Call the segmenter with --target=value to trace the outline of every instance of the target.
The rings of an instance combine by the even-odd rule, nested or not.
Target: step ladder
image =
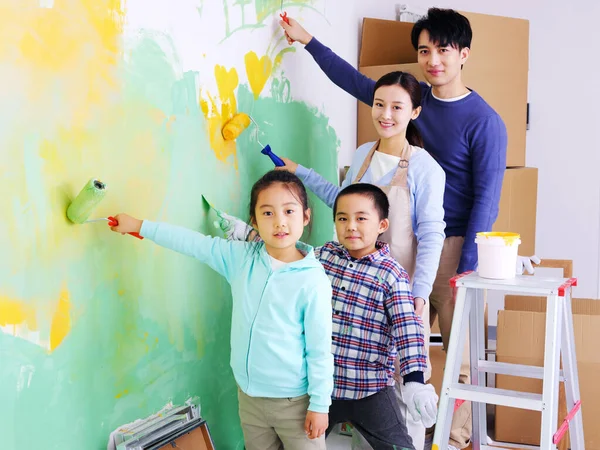
[[[542,415],[540,446],[521,446],[525,448],[554,449],[569,429],[572,450],[585,450],[571,304],[571,288],[577,284],[576,278],[552,278],[518,275],[512,280],[492,280],[479,277],[476,272],[468,272],[451,278],[450,283],[455,290],[456,302],[447,354],[447,361],[443,379],[432,450],[447,449],[454,405],[466,401],[472,402],[472,450],[495,449],[499,446],[518,447],[513,444],[492,442],[487,436],[486,404],[490,404],[541,411]],[[485,352],[484,307],[486,290],[495,290],[513,294],[547,297],[547,306],[544,366],[540,367],[487,361]],[[509,375],[543,380],[543,394],[526,393],[486,387],[486,373]],[[467,333],[467,323],[469,327],[471,385],[458,384],[461,361]],[[568,414],[557,431],[559,403],[559,381],[564,381]],[[563,370],[560,370],[561,355]]]

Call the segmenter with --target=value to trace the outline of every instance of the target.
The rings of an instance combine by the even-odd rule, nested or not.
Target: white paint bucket
[[[518,251],[518,247],[521,242],[519,234],[506,232],[481,232],[476,235],[475,243],[478,245],[478,272],[480,277],[492,279],[511,279],[515,277]]]

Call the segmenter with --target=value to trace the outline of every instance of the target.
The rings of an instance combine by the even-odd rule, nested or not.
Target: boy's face
[[[423,30],[420,35],[418,41],[418,62],[427,81],[434,87],[441,87],[461,80],[461,67],[467,60],[470,52],[470,48],[464,48],[460,50],[456,47],[451,46],[441,47],[430,41],[430,36],[428,30]]]
[[[364,195],[356,194],[343,195],[338,199],[335,223],[337,236],[340,242],[348,251],[351,256],[358,259],[375,251],[375,244],[379,235],[387,230],[389,226],[389,219],[380,219],[379,215],[372,200]]]

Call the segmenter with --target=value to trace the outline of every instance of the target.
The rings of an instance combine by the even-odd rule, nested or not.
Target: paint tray
[[[121,427],[115,437],[115,443],[117,446],[117,450],[141,450],[143,445],[151,440],[156,440],[169,435],[182,429],[191,422],[199,419],[199,412],[196,406],[186,405],[187,406],[173,407],[165,409],[154,415],[146,419]]]

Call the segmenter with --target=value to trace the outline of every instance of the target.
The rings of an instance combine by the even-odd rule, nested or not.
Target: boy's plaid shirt
[[[357,260],[351,257],[346,249],[339,243],[330,242],[315,250],[315,254],[322,264],[332,283],[333,330],[332,343],[335,366],[333,399],[360,399],[373,394],[394,383],[394,360],[399,353],[400,376],[404,376],[414,371],[426,371],[426,360],[422,320],[415,314],[408,274],[390,254],[389,245],[377,241],[377,251]]]

